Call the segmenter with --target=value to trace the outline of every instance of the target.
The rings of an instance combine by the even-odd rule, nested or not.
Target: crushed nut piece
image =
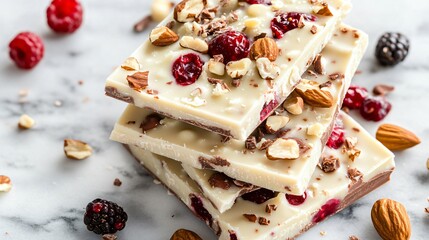
[[[35,123],[34,119],[29,116],[25,114],[24,114],[19,118],[18,127],[21,129],[29,129],[33,127]]]
[[[307,128],[307,135],[311,136],[315,136],[319,137],[323,136],[324,132],[323,125],[320,123],[316,123],[314,124],[313,124]]]
[[[136,23],[133,28],[134,32],[138,33],[142,32],[147,29],[148,25],[149,26],[153,19],[152,20],[152,16],[148,15],[149,16],[146,16]]]
[[[297,159],[300,155],[300,147],[297,141],[293,139],[286,139],[280,138],[276,140],[267,148],[266,153],[267,158],[271,160],[290,160]]]
[[[118,239],[116,235],[110,234],[105,234],[102,236],[102,240],[116,240]]]
[[[359,240],[359,238],[353,235],[351,236],[349,236],[349,240]]]
[[[256,149],[256,145],[257,145],[256,141],[256,137],[254,136],[250,136],[246,139],[245,144],[245,148],[249,150],[253,150]],[[429,160],[428,159],[428,164],[429,164]],[[429,165],[428,166],[429,169]]]
[[[122,185],[122,181],[118,178],[115,178],[113,184],[115,185],[113,186],[118,186],[118,187]]]
[[[298,115],[302,114],[304,107],[304,102],[302,98],[298,96],[292,96],[288,98],[283,104],[284,109],[289,112],[289,113],[294,115]]]
[[[267,204],[265,210],[266,213],[272,213],[272,212],[277,210],[277,206],[273,204]]]
[[[0,175],[0,192],[9,192],[11,190],[12,186],[11,181],[9,177],[4,175]]]
[[[215,172],[215,173],[211,175],[208,181],[211,187],[214,188],[220,188],[226,190],[230,189],[231,185],[232,187],[233,182],[231,178],[223,173],[219,172]]]
[[[153,20],[157,22],[160,22],[166,18],[169,14],[171,10],[174,5],[170,0],[156,0],[158,1],[153,1],[151,8],[151,15]]]
[[[252,62],[251,61],[249,58],[244,58],[242,59],[237,61],[233,61],[229,62],[226,66],[226,69],[229,76],[234,79],[239,79],[246,75],[250,68]]]
[[[322,161],[319,166],[323,172],[328,173],[333,172],[340,167],[340,162],[339,158],[335,157],[331,155],[332,156],[324,157],[323,156]]]
[[[387,95],[395,89],[394,86],[387,85],[383,84],[379,84],[375,86],[373,90],[373,94],[377,96],[383,96]]]
[[[177,4],[174,10],[174,19],[179,22],[181,22],[181,23],[194,21],[197,16],[201,13],[206,6],[207,4],[207,0],[184,0]]]
[[[222,76],[224,75],[225,71],[225,63],[224,65],[223,60],[221,61],[216,60],[218,59],[210,59],[208,63],[208,68],[209,72],[210,72],[217,75]]]
[[[327,62],[325,58],[320,54],[317,54],[313,62],[314,69],[316,73],[323,75],[327,74],[326,73],[326,66]]]
[[[356,148],[357,142],[357,138],[351,137],[347,137],[345,140],[345,144],[344,144],[342,152],[348,154],[349,158],[351,161],[355,161],[356,158],[359,157],[359,156],[361,152],[360,150]]]
[[[208,45],[207,42],[201,39],[192,37],[190,36],[183,36],[180,41],[179,43],[181,47],[191,49],[198,52],[203,53],[207,53],[208,49]]]
[[[254,214],[243,214],[243,216],[251,222],[256,222],[257,220],[257,216]]]
[[[256,64],[260,77],[266,80],[273,80],[277,78],[280,74],[280,69],[275,63],[271,62],[268,58],[263,57],[256,59]]]
[[[65,139],[64,142],[64,151],[67,158],[71,159],[80,160],[85,159],[91,156],[93,151],[91,146],[84,142],[79,140],[69,139]]]
[[[139,71],[140,69],[140,65],[137,59],[133,57],[128,57],[121,66],[121,68],[127,71]]]
[[[310,31],[312,34],[316,34],[318,29],[317,26],[313,25],[310,30]]]
[[[150,40],[153,45],[162,47],[163,46],[167,46],[172,44],[178,41],[179,40],[179,36],[172,30],[165,26],[161,26],[152,30],[150,34]]]
[[[258,222],[260,225],[269,225],[270,224],[270,220],[269,220],[264,217],[259,217]]]
[[[274,115],[269,117],[268,116],[266,123],[266,129],[268,133],[274,133],[286,126],[289,121],[289,117],[285,116],[279,116],[281,115],[276,116]]]
[[[134,90],[139,92],[144,89],[148,86],[148,78],[149,72],[147,71],[145,72],[137,72],[132,75],[128,75],[126,79],[127,79],[128,83],[130,88],[134,89]]]
[[[320,231],[320,235],[323,236],[324,236],[328,233],[325,231]]]
[[[143,133],[145,133],[145,132],[155,128],[159,125],[161,124],[161,119],[162,121],[164,117],[157,113],[153,113],[151,114],[146,116],[144,120],[140,125],[141,130],[142,128]]]
[[[348,168],[348,171],[347,171],[349,179],[353,182],[351,183],[353,184],[361,180],[363,176],[363,175],[358,169],[354,168]]]

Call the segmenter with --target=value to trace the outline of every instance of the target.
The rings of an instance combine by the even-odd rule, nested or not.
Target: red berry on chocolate
[[[50,28],[54,31],[58,33],[72,33],[78,29],[81,26],[83,18],[83,10],[82,6],[78,0],[53,0],[48,7],[46,12],[47,16],[47,21]]]
[[[331,134],[328,140],[326,145],[331,148],[334,149],[338,149],[344,144],[345,140],[345,132],[343,124],[341,120],[339,119],[338,118],[335,122],[332,133]]]
[[[278,107],[278,101],[276,98],[272,100],[268,103],[265,103],[260,113],[260,121],[264,121],[274,110],[274,109]]]
[[[322,221],[327,217],[335,213],[339,208],[340,204],[340,200],[336,199],[332,199],[327,202],[327,203],[323,205],[313,218],[313,220],[311,220],[315,223],[318,223]]]
[[[249,4],[262,4],[271,5],[271,0],[247,0],[245,1]]]
[[[371,121],[380,121],[385,118],[390,111],[392,106],[391,105],[385,98],[381,96],[376,96],[378,97],[370,97],[365,100],[362,105],[360,109],[360,113],[364,119]]]
[[[44,45],[42,39],[37,35],[33,33],[29,32],[22,32],[17,35],[9,44],[9,54],[11,58],[19,68],[26,69],[30,69],[37,65],[44,56]]]
[[[177,84],[185,86],[192,84],[198,79],[202,72],[202,68],[204,64],[199,55],[193,53],[189,53],[181,56],[173,63],[172,69],[172,73],[175,79]]]
[[[208,52],[211,57],[218,55],[223,55],[224,59],[224,63],[226,64],[231,61],[236,61],[245,58],[249,55],[250,49],[250,44],[249,40],[245,34],[237,31],[228,31],[219,35],[212,39],[209,43],[209,48]]]
[[[299,27],[299,22],[302,16],[303,20],[315,22],[317,20],[316,16],[309,14],[300,13],[296,12],[289,12],[287,13],[283,13],[279,14],[274,18],[272,19],[271,24],[271,28],[273,35],[273,37],[277,39],[281,39],[286,32],[290,31]]]
[[[192,207],[196,215],[199,217],[211,226],[212,222],[213,222],[212,217],[212,216],[204,206],[202,201],[201,198],[193,194],[190,194],[191,203],[191,207]]]
[[[290,205],[296,206],[300,205],[304,203],[307,197],[307,195],[305,191],[303,195],[296,195],[286,194],[286,198]]]
[[[261,204],[269,200],[270,199],[274,198],[277,194],[276,192],[263,188],[261,188],[261,189],[244,194],[242,197],[244,200],[253,202],[257,204]]]
[[[346,107],[350,109],[359,109],[361,106],[363,102],[367,97],[368,96],[368,92],[366,88],[355,85],[352,85],[348,90],[344,99],[343,106],[344,107]]]

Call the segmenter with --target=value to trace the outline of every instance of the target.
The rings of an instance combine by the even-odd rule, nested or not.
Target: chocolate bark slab
[[[350,10],[350,2],[346,0],[331,0],[325,1],[330,12],[326,13],[320,12],[325,6],[318,2],[302,1],[289,1],[285,0],[273,1],[272,5],[238,3],[232,0],[227,1],[213,0],[206,1],[200,0],[193,0],[193,2],[206,2],[205,10],[215,12],[214,17],[207,20],[196,19],[186,23],[176,22],[171,29],[179,36],[178,41],[166,46],[154,46],[150,40],[145,41],[130,57],[136,60],[130,68],[125,62],[110,75],[106,82],[106,95],[131,103],[136,106],[149,108],[172,118],[179,120],[225,135],[238,139],[245,140],[256,127],[291,93],[300,80],[300,77],[315,57],[323,48],[331,37],[342,18]],[[263,80],[257,69],[255,61],[251,61],[248,71],[241,79],[233,81],[231,77],[226,74],[220,76],[209,73],[208,69],[209,55],[181,47],[180,41],[184,36],[196,38],[200,40],[209,41],[218,34],[227,30],[243,31],[252,42],[254,38],[264,34],[268,37],[274,37],[269,25],[277,13],[296,12],[315,15],[316,21],[311,21],[304,17],[299,27],[288,32],[280,39],[274,40],[280,50],[280,56],[274,62],[280,69],[279,76],[272,80]],[[185,86],[177,84],[172,73],[172,63],[181,56],[189,53],[198,54],[205,63],[201,74],[195,83]],[[149,71],[148,76],[140,88],[136,88],[134,83],[130,83],[127,79],[137,73]],[[227,85],[230,91],[216,91],[216,85],[208,81],[209,77],[219,78]],[[159,26],[165,26],[173,20],[173,14],[163,21]],[[200,95],[194,94],[197,89]],[[220,24],[220,29],[214,28]],[[203,30],[196,32],[195,28]],[[317,28],[316,32],[311,30]],[[236,87],[238,81],[240,86]]]
[[[369,134],[348,116],[344,115],[343,118],[349,138],[356,138],[361,155],[352,161],[342,149],[337,150],[327,149],[324,154],[340,158],[341,166],[331,173],[324,173],[321,169],[317,169],[313,175],[309,186],[305,193],[305,198],[279,193],[275,196],[260,204],[239,198],[228,211],[221,213],[214,207],[212,203],[200,189],[200,185],[188,176],[179,162],[154,154],[134,146],[129,147],[131,152],[141,163],[188,207],[198,217],[207,223],[221,239],[292,239],[306,231],[313,226],[345,208],[357,200],[388,181],[395,166],[393,158],[395,156],[374,138],[368,138]]]
[[[335,34],[321,54],[326,62],[326,75],[310,73],[303,75],[306,80],[299,84],[298,89],[306,89],[309,82],[319,84],[310,86],[317,90],[329,92],[332,96],[332,106],[324,108],[304,104],[303,112],[298,115],[291,114],[281,107],[276,110],[276,117],[289,119],[286,125],[272,134],[260,134],[257,130],[253,145],[249,141],[228,140],[215,133],[173,119],[165,118],[151,128],[142,127],[154,113],[150,110],[138,108],[130,104],[117,123],[111,135],[111,139],[126,144],[135,145],[153,152],[182,162],[199,169],[209,169],[221,172],[235,179],[280,192],[284,192],[299,195],[305,190],[317,164],[330,133],[343,98],[367,45],[367,36],[362,32],[344,25]],[[266,148],[272,140],[280,137],[296,140],[301,148],[300,155],[294,160],[270,160],[266,155]],[[334,79],[332,75],[339,76]],[[340,31],[345,29],[349,31]]]

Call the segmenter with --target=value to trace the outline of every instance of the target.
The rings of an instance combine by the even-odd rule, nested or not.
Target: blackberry
[[[410,44],[408,38],[400,33],[391,33],[389,32],[382,35],[379,40],[376,47],[376,56],[381,65],[388,66],[392,66],[397,64],[401,62],[405,59],[408,54]]]
[[[97,234],[112,234],[123,229],[125,226],[128,217],[126,213],[123,208],[119,206],[115,203],[105,200],[100,199],[96,199],[87,204],[86,211],[84,217],[84,222],[88,230],[93,232]]]

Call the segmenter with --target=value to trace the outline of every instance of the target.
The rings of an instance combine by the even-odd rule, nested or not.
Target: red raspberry
[[[204,63],[198,55],[193,53],[189,53],[181,56],[175,61],[172,67],[172,73],[178,85],[186,86],[194,83],[198,79],[202,72],[202,68]]]
[[[54,31],[60,33],[72,33],[78,29],[81,26],[83,18],[83,10],[82,6],[78,0],[53,0],[47,9],[47,21],[50,28]]]
[[[380,121],[385,118],[390,111],[392,106],[384,97],[378,96],[376,97],[370,97],[365,100],[362,105],[360,109],[360,113],[364,119],[371,121]]]
[[[341,120],[339,119],[338,118],[335,122],[330,138],[328,140],[326,145],[331,148],[334,149],[338,149],[344,144],[345,140],[345,132],[343,124]]]
[[[300,18],[303,17],[304,20],[313,22],[317,20],[316,16],[308,14],[301,13],[295,12],[291,12],[287,13],[283,13],[279,14],[274,18],[272,19],[271,24],[271,28],[274,38],[279,39],[281,39],[285,33],[291,30],[298,28]]]
[[[303,195],[294,195],[286,194],[286,198],[290,205],[296,206],[300,205],[304,203],[307,197],[307,195],[305,191]]]
[[[271,0],[247,0],[245,1],[249,4],[262,4],[271,5]]]
[[[9,44],[9,54],[11,58],[19,68],[30,69],[37,65],[43,57],[44,53],[44,45],[42,39],[37,35],[33,33],[29,32],[22,32],[17,35]]]
[[[208,52],[211,57],[222,54],[224,58],[224,63],[226,64],[231,61],[236,61],[247,57],[249,53],[250,49],[250,44],[249,40],[245,34],[240,32],[234,31],[228,31],[217,36],[209,42],[209,48]]]
[[[348,90],[344,99],[343,106],[344,107],[346,107],[350,109],[359,109],[361,106],[363,102],[367,97],[368,96],[368,92],[366,88],[355,85],[352,85]]]

